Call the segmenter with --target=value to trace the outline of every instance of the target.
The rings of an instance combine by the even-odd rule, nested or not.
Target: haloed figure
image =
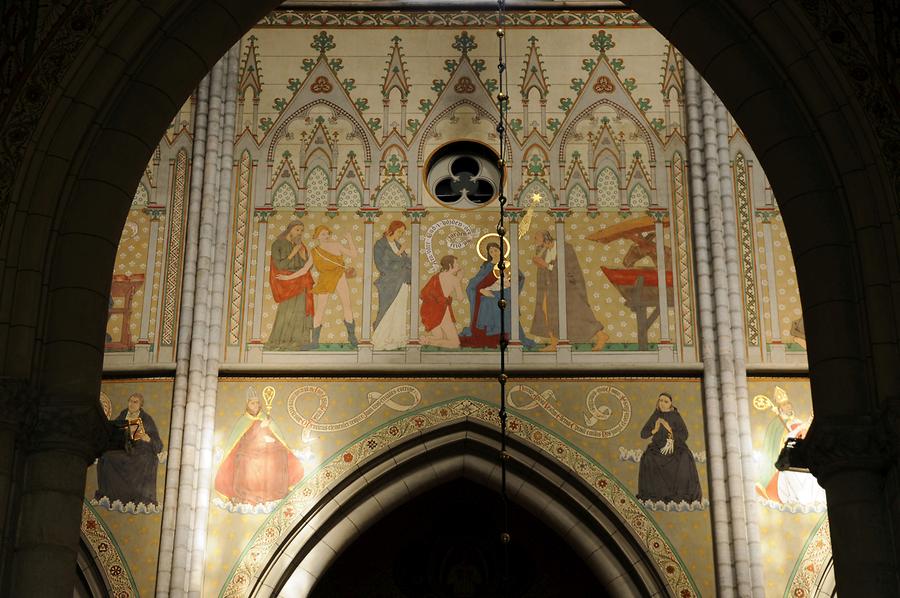
[[[341,304],[344,322],[347,332],[348,343],[354,347],[358,345],[355,330],[355,322],[350,303],[350,291],[347,279],[356,273],[352,267],[345,265],[345,258],[354,259],[358,257],[358,251],[349,233],[345,235],[346,245],[333,238],[331,228],[320,224],[315,230],[313,235],[317,245],[311,250],[312,260],[320,276],[312,290],[314,298],[314,313],[312,339],[313,348],[318,346],[326,307],[332,294],[336,294]]]
[[[651,439],[640,460],[637,498],[644,501],[683,502],[691,503],[702,499],[699,477],[693,455],[686,443],[688,433],[685,423],[674,404],[671,395],[667,393],[661,393],[658,398],[656,408],[641,430],[641,437]]]

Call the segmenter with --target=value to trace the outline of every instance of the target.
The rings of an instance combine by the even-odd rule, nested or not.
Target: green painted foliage
[[[601,54],[603,54],[615,46],[615,42],[613,40],[611,35],[604,30],[601,30],[592,36],[592,41],[590,45],[594,50]]]
[[[309,46],[321,54],[324,54],[336,47],[333,40],[333,36],[324,31],[323,31],[314,36],[313,41]]]
[[[464,31],[459,35],[455,35],[452,47],[466,56],[470,50],[476,49],[478,47],[474,37]]]

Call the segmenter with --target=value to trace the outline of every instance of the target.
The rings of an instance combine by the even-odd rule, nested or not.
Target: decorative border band
[[[258,22],[258,26],[281,27],[325,27],[330,28],[377,27],[496,27],[496,16],[495,12],[437,12],[359,11],[309,12],[297,10],[275,10]],[[626,10],[563,12],[511,11],[506,14],[506,27],[615,27],[648,27],[648,23],[635,12]]]
[[[220,598],[234,598],[245,596],[279,544],[323,494],[361,461],[394,445],[399,441],[433,427],[472,417],[493,426],[499,425],[497,408],[472,397],[461,397],[423,409],[411,415],[405,415],[385,424],[336,453],[292,491],[256,532],[229,573],[220,593]],[[580,477],[602,496],[638,539],[657,566],[672,594],[681,598],[691,598],[699,596],[696,586],[684,564],[666,536],[635,498],[612,474],[591,458],[564,440],[534,422],[520,416],[510,416],[508,424],[510,433],[532,444]]]

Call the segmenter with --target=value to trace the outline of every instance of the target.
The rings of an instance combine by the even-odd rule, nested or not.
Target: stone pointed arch
[[[279,595],[306,596],[326,569],[361,533],[391,511],[422,492],[458,478],[465,478],[497,490],[500,473],[497,461],[499,437],[493,409],[475,399],[459,398],[398,419],[346,448],[320,468],[319,479],[305,481],[264,524],[229,575],[221,596],[269,597]],[[638,596],[661,595],[697,596],[697,590],[667,539],[630,495],[606,470],[547,430],[527,420],[514,417],[516,433],[509,438],[510,465],[507,478],[510,499],[540,518],[574,548],[612,596]],[[334,482],[317,496],[314,489],[325,487],[324,481]],[[307,505],[304,515],[294,511],[300,505]],[[560,457],[559,450],[573,454]]]
[[[328,191],[331,183],[327,172],[320,166],[316,166],[310,170],[304,182],[305,190],[305,199],[307,207],[328,207],[329,195]]]
[[[397,179],[387,181],[378,192],[376,196],[374,205],[379,208],[387,208],[404,209],[412,205],[413,201],[408,189]]]
[[[297,192],[289,182],[284,182],[276,188],[272,195],[271,203],[273,207],[280,208],[293,208],[297,203]]]
[[[610,167],[606,167],[601,169],[597,175],[595,186],[597,190],[597,202],[599,207],[604,208],[617,208],[619,205],[619,190],[620,184],[618,172]]]
[[[558,205],[556,197],[544,181],[536,178],[527,183],[522,189],[517,198],[517,206],[526,207],[533,205],[531,198],[534,193],[540,193],[541,199],[537,206],[544,209]]]

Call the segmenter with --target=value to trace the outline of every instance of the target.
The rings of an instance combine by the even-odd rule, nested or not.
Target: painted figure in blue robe
[[[384,234],[373,246],[374,265],[379,275],[374,285],[378,291],[378,309],[373,328],[372,343],[375,350],[394,350],[405,346],[408,339],[408,329],[411,273],[411,257],[402,244],[406,226],[402,221],[395,220],[391,222]]]
[[[503,293],[500,292],[499,280],[495,268],[499,262],[501,254],[499,243],[488,243],[487,248],[488,258],[468,284],[466,290],[470,306],[470,325],[459,335],[462,347],[485,348],[495,348],[499,345],[501,316],[503,312],[505,334],[508,339],[511,328],[511,270],[505,269],[507,279]],[[535,343],[525,335],[523,328],[519,323],[519,338],[523,346],[527,348],[533,347]],[[524,286],[524,273],[518,271],[518,293]],[[502,298],[507,300],[507,308],[501,312],[498,301]]]

